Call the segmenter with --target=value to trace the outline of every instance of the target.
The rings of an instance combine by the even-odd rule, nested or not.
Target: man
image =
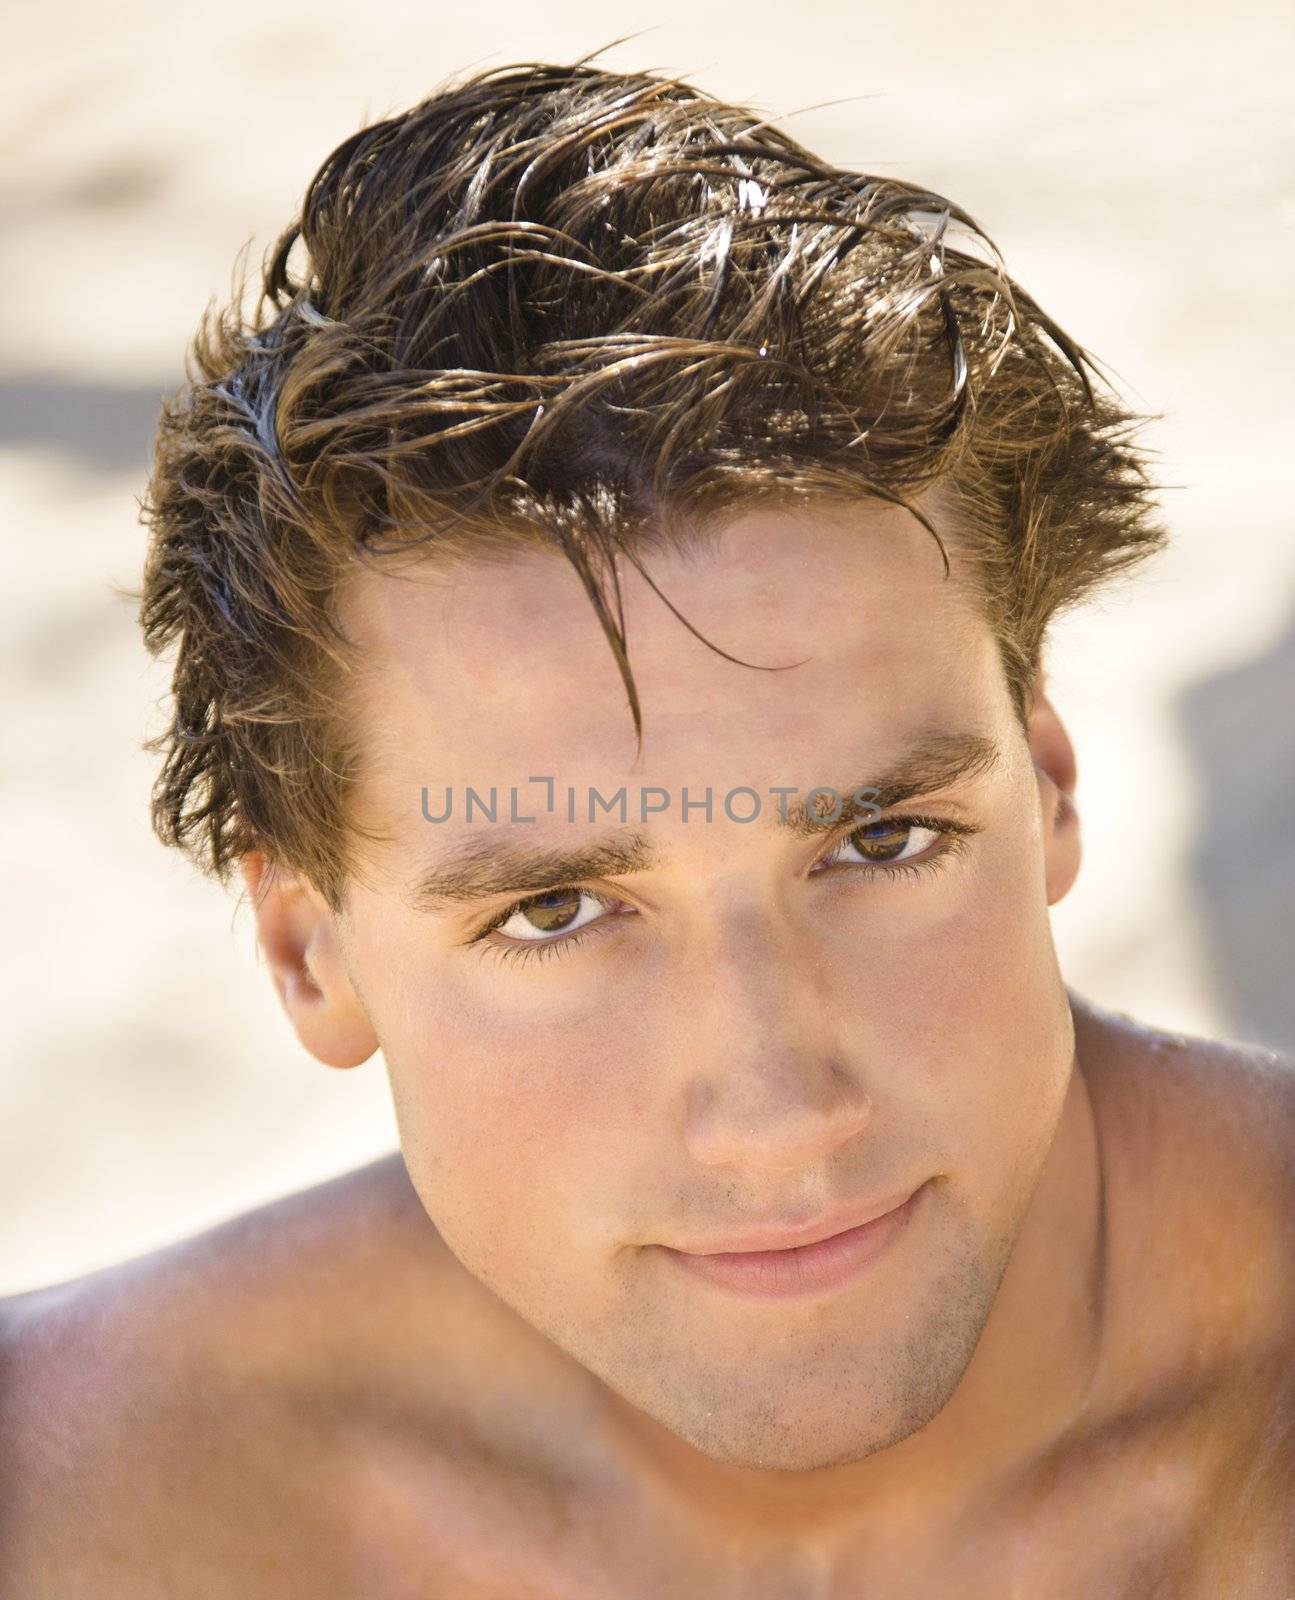
[[[1080,870],[1075,754],[1044,686],[1048,620],[1162,544],[1129,413],[1088,379],[1089,359],[1006,274],[970,217],[932,193],[832,168],[749,114],[674,81],[574,64],[485,72],[347,141],[326,162],[266,269],[264,310],[248,328],[234,310],[203,325],[193,383],[164,413],[150,490],[142,620],[150,649],[176,648],[175,701],[153,813],[160,836],[251,891],[266,965],[305,1048],[334,1068],[385,1057],[402,1145],[392,1157],[118,1268],[4,1303],[5,1581],[10,1596],[739,1597],[1279,1597],[1295,1594],[1290,1207],[1295,1190],[1293,1064],[1256,1050],[1159,1033],[1086,1002],[1060,976],[1047,915]]]

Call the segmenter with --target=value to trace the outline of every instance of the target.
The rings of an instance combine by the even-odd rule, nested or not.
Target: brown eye
[[[566,934],[600,920],[614,903],[588,890],[571,887],[562,887],[532,896],[516,903],[485,932],[495,931],[514,942],[536,944],[554,941],[557,936]]]
[[[842,838],[820,865],[827,866],[875,865],[882,868],[892,863],[904,866],[913,858],[929,853],[932,846],[944,836],[944,831],[913,818],[898,817],[864,825]]]
[[[517,913],[529,922],[539,931],[549,933],[565,930],[574,920],[578,914],[582,895],[577,891],[561,890],[548,893],[519,907]]]
[[[900,822],[884,822],[866,826],[847,836],[847,842],[868,858],[887,861],[899,858],[910,843],[915,832],[933,832],[933,830],[921,830]]]

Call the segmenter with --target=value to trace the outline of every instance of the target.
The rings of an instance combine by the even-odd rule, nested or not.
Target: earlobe
[[[1029,726],[1029,746],[1039,783],[1044,846],[1047,905],[1054,905],[1069,892],[1077,878],[1082,856],[1079,816],[1074,796],[1077,779],[1077,767],[1073,747],[1066,729],[1043,689],[1042,669],[1036,681]]]
[[[1069,892],[1077,878],[1082,857],[1080,818],[1072,798],[1052,785],[1054,800],[1050,821],[1045,811],[1046,900],[1049,906],[1056,904]]]
[[[281,1002],[303,1046],[324,1064],[339,1068],[354,1067],[369,1059],[378,1047],[378,1040],[343,959],[336,915],[313,886],[281,868],[270,869],[262,852],[251,852],[239,863],[254,904],[259,942]]]

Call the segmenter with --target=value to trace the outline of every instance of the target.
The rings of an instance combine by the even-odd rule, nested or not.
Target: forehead
[[[498,559],[439,567],[434,558],[387,571],[355,570],[339,603],[341,621],[364,655],[352,709],[362,722],[375,802],[421,784],[509,785],[539,774],[593,784],[636,774],[645,782],[689,782],[724,772],[736,782],[830,783],[841,766],[887,756],[917,727],[991,728],[1006,701],[997,648],[953,539],[936,516],[954,569],[946,582],[940,548],[903,508],[863,502],[812,511],[754,510],[735,516],[706,545],[642,558],[658,589],[700,635],[738,661],[727,660],[688,630],[627,562],[622,564],[621,589],[630,661],[643,710],[643,756],[638,762],[627,699],[607,640],[579,578],[561,552],[529,549]],[[815,771],[833,756],[828,777]]]

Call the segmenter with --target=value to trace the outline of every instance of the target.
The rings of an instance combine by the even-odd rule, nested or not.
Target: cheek
[[[839,928],[850,930],[848,942],[835,939],[823,982],[833,989],[822,1001],[849,1016],[848,1052],[874,1080],[876,1093],[896,1100],[925,1125],[950,1162],[990,1169],[996,1161],[1030,1160],[1039,1142],[1050,1137],[1068,1076],[1072,1047],[1069,1006],[1052,939],[1039,844],[1026,827],[997,839],[983,835],[972,841],[968,856],[950,863],[948,881],[897,883],[880,895],[864,894],[840,914]]]
[[[509,1281],[531,1269],[545,1240],[567,1256],[585,1239],[595,1248],[600,1214],[618,1188],[616,1178],[643,1127],[625,1068],[630,1045],[614,1014],[593,1007],[560,983],[545,992],[544,976],[515,983],[540,1003],[490,1006],[478,987],[439,982],[435,1002],[396,1002],[389,1014],[409,1019],[403,1035],[383,1039],[405,1158],[426,1210],[453,1250],[486,1281]],[[606,1219],[612,1238],[617,1218]]]

